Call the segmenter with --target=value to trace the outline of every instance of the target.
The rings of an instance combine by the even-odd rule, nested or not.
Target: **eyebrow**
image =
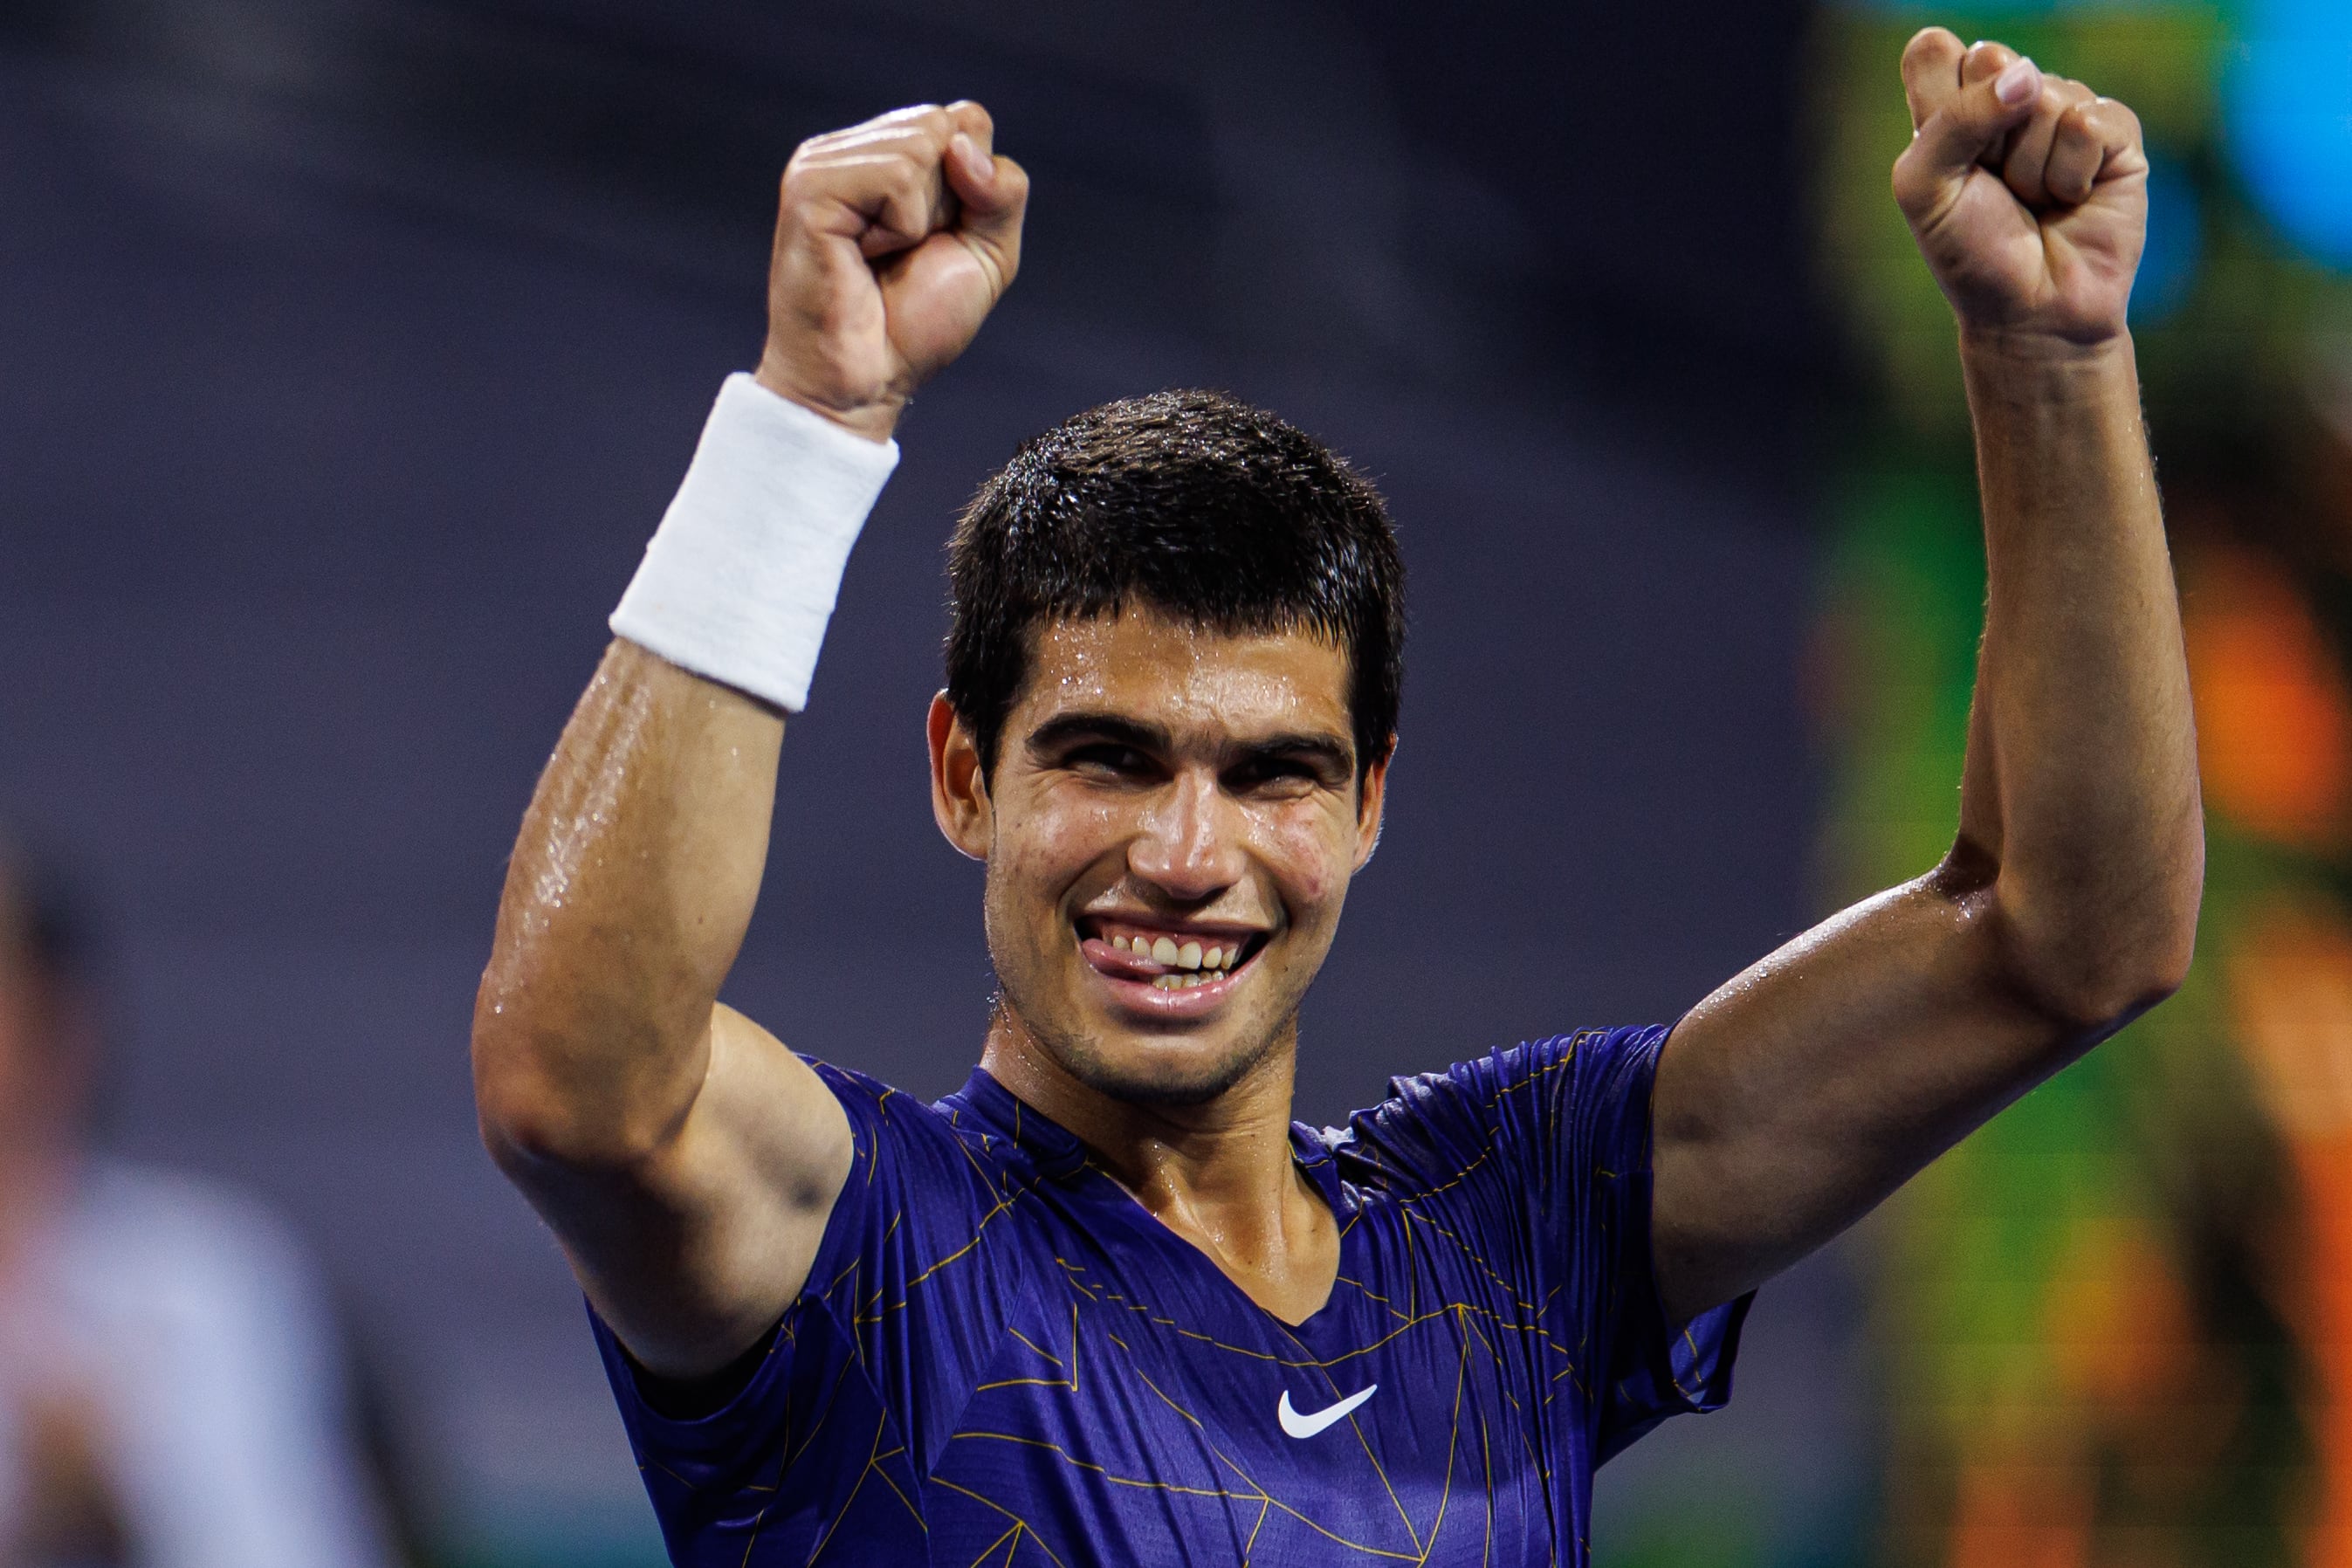
[[[1173,749],[1171,734],[1164,728],[1108,712],[1081,710],[1060,714],[1038,726],[1025,740],[1032,755],[1042,756],[1072,742],[1087,740],[1105,741],[1162,755]],[[1224,767],[1246,761],[1289,757],[1311,760],[1337,775],[1351,773],[1354,763],[1352,746],[1347,741],[1324,731],[1286,731],[1242,742],[1233,747]]]

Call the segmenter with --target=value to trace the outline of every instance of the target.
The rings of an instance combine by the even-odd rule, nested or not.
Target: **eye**
[[[1296,758],[1273,757],[1255,759],[1233,770],[1227,776],[1227,786],[1239,794],[1286,796],[1307,793],[1322,782],[1319,772],[1308,763]]]
[[[1064,757],[1064,765],[1074,771],[1100,777],[1129,778],[1139,776],[1150,772],[1152,766],[1150,759],[1133,747],[1113,742],[1097,742],[1076,748]]]

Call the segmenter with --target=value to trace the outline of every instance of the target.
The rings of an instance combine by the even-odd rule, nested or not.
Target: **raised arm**
[[[486,1144],[558,1234],[589,1297],[640,1362],[680,1378],[720,1368],[770,1329],[800,1290],[851,1156],[845,1115],[815,1074],[764,1030],[716,1001],[751,920],[766,854],[783,710],[622,638],[614,641],[571,720],[530,804],[510,865],[472,1033],[478,1104]],[[967,103],[903,110],[803,145],[785,172],[770,286],[770,329],[754,390],[742,387],[732,455],[713,455],[719,416],[679,503],[733,509],[725,547],[766,566],[823,557],[786,538],[829,472],[874,468],[856,442],[886,443],[913,387],[960,353],[1015,272],[1027,184],[1020,168],[992,153],[989,117]],[[702,668],[730,664],[729,637],[755,642],[776,632],[757,616],[730,630],[693,597],[708,542],[668,550],[667,576],[632,588],[646,638]],[[796,582],[786,565],[774,601],[804,623],[803,667],[771,684],[774,702],[793,702],[835,584]],[[773,650],[753,647],[742,668],[769,668]],[[762,452],[763,430],[787,445]]]
[[[1664,1051],[1655,1089],[1654,1243],[1667,1307],[1683,1318],[1743,1291],[1833,1236],[1999,1109],[2179,986],[2189,962],[2202,879],[2202,826],[2181,633],[2124,312],[2145,229],[2147,163],[2131,111],[1988,43],[1965,49],[1950,32],[1932,27],[1911,40],[1902,68],[1916,134],[1895,167],[1895,193],[1957,315],[1975,433],[1990,584],[1955,847],[1934,871],[1843,912],[1731,981],[1683,1020]]]

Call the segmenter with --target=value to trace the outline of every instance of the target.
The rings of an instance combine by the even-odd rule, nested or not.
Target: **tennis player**
[[[910,109],[805,143],[783,175],[762,359],[722,391],[684,483],[612,620],[616,636],[541,779],[514,854],[473,1037],[485,1139],[565,1244],[672,1556],[680,1565],[1584,1563],[1592,1468],[1669,1415],[1721,1403],[1748,1291],[1843,1228],[1967,1131],[2178,985],[2189,963],[2202,874],[2201,825],[2180,634],[2125,314],[2143,233],[2147,165],[2131,111],[2011,53],[1928,28],[1902,57],[1916,136],[1895,164],[1895,194],[1956,313],[1977,437],[1991,589],[1955,843],[1944,861],[1767,956],[1668,1028],[1581,1029],[1442,1064],[1333,1131],[1291,1122],[1297,1012],[1380,830],[1399,700],[1402,572],[1380,496],[1341,460],[1274,416],[1210,394],[1166,393],[1091,409],[1029,442],[980,490],[953,535],[947,685],[928,713],[934,815],[952,847],[986,863],[983,917],[1000,990],[970,1081],[934,1105],[793,1050],[718,1001],[761,881],[785,716],[801,710],[845,556],[896,457],[892,429],[912,390],[960,353],[1016,272],[1027,184],[975,103]]]

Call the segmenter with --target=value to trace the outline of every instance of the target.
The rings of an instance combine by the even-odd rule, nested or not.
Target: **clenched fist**
[[[876,441],[887,440],[912,391],[962,352],[1017,271],[1028,178],[1017,163],[992,153],[992,121],[979,104],[967,102],[899,110],[856,127],[814,138],[798,148],[784,172],[769,289],[769,332],[757,376],[763,385]]]
[[[1947,29],[1931,26],[1911,38],[1901,67],[1916,134],[1893,168],[1893,190],[1931,269],[1966,331],[2088,346],[2113,339],[2125,331],[2126,304],[2146,234],[2147,164],[2137,119],[2129,109],[2074,81],[2049,75],[2000,44],[1983,42],[1966,47]]]

